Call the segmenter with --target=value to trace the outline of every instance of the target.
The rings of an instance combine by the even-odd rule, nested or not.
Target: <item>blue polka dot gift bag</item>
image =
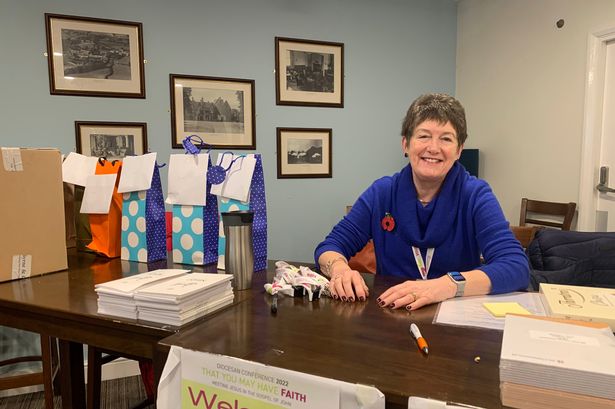
[[[250,210],[254,213],[254,217],[252,229],[253,235],[254,271],[260,271],[266,269],[267,263],[267,216],[264,177],[261,154],[239,155],[232,155],[232,158],[222,154],[218,158],[218,165],[227,170],[224,181],[211,187],[212,192],[219,196],[219,205],[220,213],[232,211]],[[218,269],[224,269],[224,258],[226,243],[222,219],[220,217],[218,244]]]
[[[156,164],[156,153],[151,153],[145,155],[125,158],[118,192],[123,194],[121,230],[121,259],[140,262],[150,262],[167,259],[166,242],[165,208],[159,170],[160,166]]]
[[[183,264],[201,265],[218,263],[218,233],[219,227],[217,198],[210,193],[211,185],[209,179],[209,171],[212,167],[210,158],[208,153],[200,153],[200,148],[192,146],[192,150],[186,148],[186,154],[175,154],[170,157],[169,166],[167,203],[172,205],[172,248],[173,262]]]

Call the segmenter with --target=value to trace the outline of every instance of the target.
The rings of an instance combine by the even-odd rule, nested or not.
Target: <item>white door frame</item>
[[[596,212],[599,194],[595,187],[598,183],[602,125],[602,118],[605,82],[606,54],[606,46],[608,41],[615,40],[615,27],[591,33],[588,39],[587,69],[585,80],[585,91],[584,112],[582,136],[580,177],[578,206],[579,210],[577,224],[578,231],[595,231],[596,225]]]

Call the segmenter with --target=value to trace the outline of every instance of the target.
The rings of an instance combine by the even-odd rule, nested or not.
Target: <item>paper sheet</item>
[[[247,155],[243,157],[238,157],[238,155],[225,155],[219,154],[217,163],[225,169],[229,166],[231,160],[236,159],[231,166],[227,173],[225,181],[218,185],[212,185],[211,189],[211,193],[220,196],[245,202],[249,201],[249,195],[252,178],[256,164],[256,160],[253,154]]]
[[[117,176],[117,174],[106,174],[104,175],[92,175],[88,177],[86,182],[82,204],[80,211],[80,213],[93,214],[105,214],[109,213],[110,206]]]
[[[480,407],[461,404],[454,403],[450,403],[442,401],[427,398],[415,397],[410,397],[408,401],[408,409],[469,409],[467,408],[481,409]]]
[[[486,302],[516,302],[532,314],[542,316],[546,315],[539,293],[527,293],[517,292],[508,294],[471,297],[463,297],[446,300],[439,305],[438,311],[434,319],[434,323],[474,327],[488,328],[492,329],[503,330],[504,326],[504,317],[500,318],[495,317],[487,311],[483,305]]]
[[[206,196],[207,170],[209,155],[206,153],[196,155],[176,154],[170,155],[168,175],[168,193],[166,203],[171,204],[202,206],[206,206]]]
[[[118,193],[141,191],[150,189],[156,160],[157,153],[150,153],[145,155],[135,156],[128,156],[123,159],[123,162],[120,180],[118,187]]]
[[[73,152],[70,152],[62,164],[62,168],[63,182],[74,184],[80,186],[86,186],[88,176],[94,175],[96,170],[96,165],[98,158],[94,157],[90,157]]]
[[[483,303],[483,305],[493,316],[498,317],[505,317],[509,313],[527,315],[531,314],[517,302],[489,302],[487,303]]]

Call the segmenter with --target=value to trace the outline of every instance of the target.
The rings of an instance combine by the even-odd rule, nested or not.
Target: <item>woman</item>
[[[513,236],[497,200],[486,182],[470,176],[458,162],[467,135],[464,109],[456,99],[444,94],[428,94],[420,97],[411,104],[402,125],[402,149],[410,164],[395,175],[377,180],[361,195],[348,214],[316,248],[315,257],[323,273],[331,278],[331,291],[334,298],[352,302],[356,300],[364,301],[368,295],[368,289],[359,273],[348,266],[347,259],[361,249],[369,240],[373,238],[378,273],[405,277],[409,280],[388,289],[376,299],[381,307],[414,309],[457,296],[503,293],[527,288],[529,280],[529,268],[527,259],[520,245]],[[486,262],[481,265],[481,254]]]

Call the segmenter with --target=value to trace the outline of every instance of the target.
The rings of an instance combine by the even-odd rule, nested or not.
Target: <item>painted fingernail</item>
[[[338,295],[333,295],[333,298],[336,300],[339,298]]]
[[[342,296],[342,300],[345,301],[348,299],[344,296]]]
[[[392,303],[389,305],[389,308],[392,308],[390,309],[395,308],[395,303]]]
[[[382,306],[386,305],[385,304],[385,302],[383,301],[379,301],[379,305]]]
[[[360,296],[362,297],[359,297],[360,302],[361,301],[365,301],[365,297],[364,296]]]
[[[377,302],[379,303],[383,303],[382,302],[381,298],[377,298]]]
[[[412,307],[409,303],[406,307],[406,308],[409,312],[412,308]]]

